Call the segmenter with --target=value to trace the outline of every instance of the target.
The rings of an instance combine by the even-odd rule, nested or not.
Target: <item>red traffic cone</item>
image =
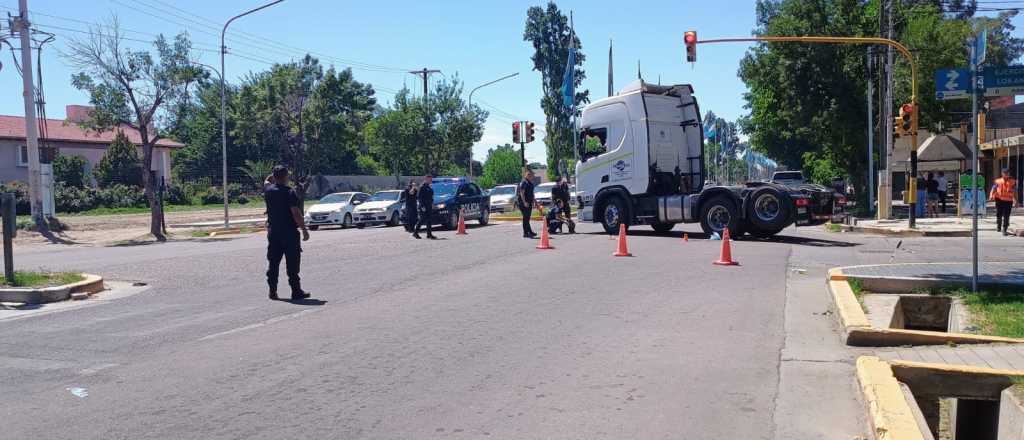
[[[464,219],[463,211],[460,207],[458,222],[458,227],[456,235],[467,235],[466,227]]]
[[[612,255],[619,257],[631,257],[632,255],[628,250],[627,244],[626,231],[626,226],[624,223],[620,223],[620,230],[618,238],[618,244],[617,251]]]
[[[718,265],[739,265],[739,263],[732,260],[731,253],[731,241],[728,228],[723,231],[722,242],[722,247],[720,259],[718,261],[714,261],[713,264]]]
[[[547,224],[542,225],[542,230],[540,243],[536,247],[537,249],[542,250],[550,250],[555,248],[550,244],[550,241]]]
[[[684,242],[688,242],[688,233],[684,233],[682,241]]]

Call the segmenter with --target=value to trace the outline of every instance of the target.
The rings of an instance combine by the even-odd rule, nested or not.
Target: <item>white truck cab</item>
[[[773,235],[792,223],[809,224],[808,200],[814,195],[765,182],[757,182],[735,187],[704,185],[703,128],[699,107],[691,85],[660,86],[636,81],[614,96],[596,101],[583,109],[580,123],[579,162],[575,165],[580,220],[601,222],[608,233],[617,233],[620,224],[631,225],[647,224],[660,232],[668,232],[677,223],[699,221],[705,232],[721,232],[728,228],[734,237],[749,232],[758,236]]]

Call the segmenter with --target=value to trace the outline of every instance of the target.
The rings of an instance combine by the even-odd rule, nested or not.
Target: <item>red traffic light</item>
[[[684,40],[686,47],[687,61],[692,63],[696,61],[696,52],[697,36],[696,31],[686,31],[684,34]]]
[[[688,31],[684,33],[684,40],[686,44],[695,44],[697,41],[697,35],[695,31]]]
[[[512,123],[513,133],[513,143],[521,143],[522,132],[521,127],[521,123],[518,121]]]

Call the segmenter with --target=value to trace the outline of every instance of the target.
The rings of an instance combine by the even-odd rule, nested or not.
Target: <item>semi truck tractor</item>
[[[705,233],[721,233],[727,228],[734,239],[749,234],[756,237],[771,237],[791,225],[814,225],[843,216],[846,199],[824,187],[806,186],[795,187],[768,182],[750,182],[740,185],[722,186],[705,183],[704,133],[700,110],[692,85],[656,85],[637,80],[615,95],[592,103],[583,109],[579,126],[579,160],[575,165],[580,220],[601,223],[609,234],[617,233],[621,224],[628,226],[649,225],[657,232],[668,232],[678,223],[699,223]]]

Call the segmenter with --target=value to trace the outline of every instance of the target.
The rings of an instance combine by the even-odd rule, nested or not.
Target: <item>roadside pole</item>
[[[28,16],[29,12],[26,0],[19,0],[19,15],[14,22],[20,37],[22,73],[26,131],[26,147],[28,155],[29,181],[29,194],[32,219],[39,231],[44,233],[49,229],[43,214],[42,191],[42,182],[38,136],[38,125],[36,117],[35,92],[32,64],[31,28]]]
[[[16,233],[16,202],[14,193],[5,193],[0,196],[0,217],[2,217],[3,248],[4,256],[4,273],[8,284],[13,285],[14,281],[13,248],[13,239]]]
[[[976,55],[976,45],[971,45],[970,51],[972,90],[971,88],[972,104],[971,121],[973,129],[969,139],[971,144],[972,158],[971,174],[972,198],[972,292],[978,292],[978,259],[979,255],[978,232],[979,193],[977,184],[979,163],[978,150],[978,116],[978,94],[980,87],[978,87],[978,61]]]
[[[874,150],[873,143],[874,138],[873,109],[873,59],[870,46],[867,50],[867,71],[868,75],[867,88],[867,133],[868,149],[867,153],[868,163],[868,171],[867,176],[868,182],[866,187],[868,198],[868,213],[874,209],[874,169],[873,154]]]

